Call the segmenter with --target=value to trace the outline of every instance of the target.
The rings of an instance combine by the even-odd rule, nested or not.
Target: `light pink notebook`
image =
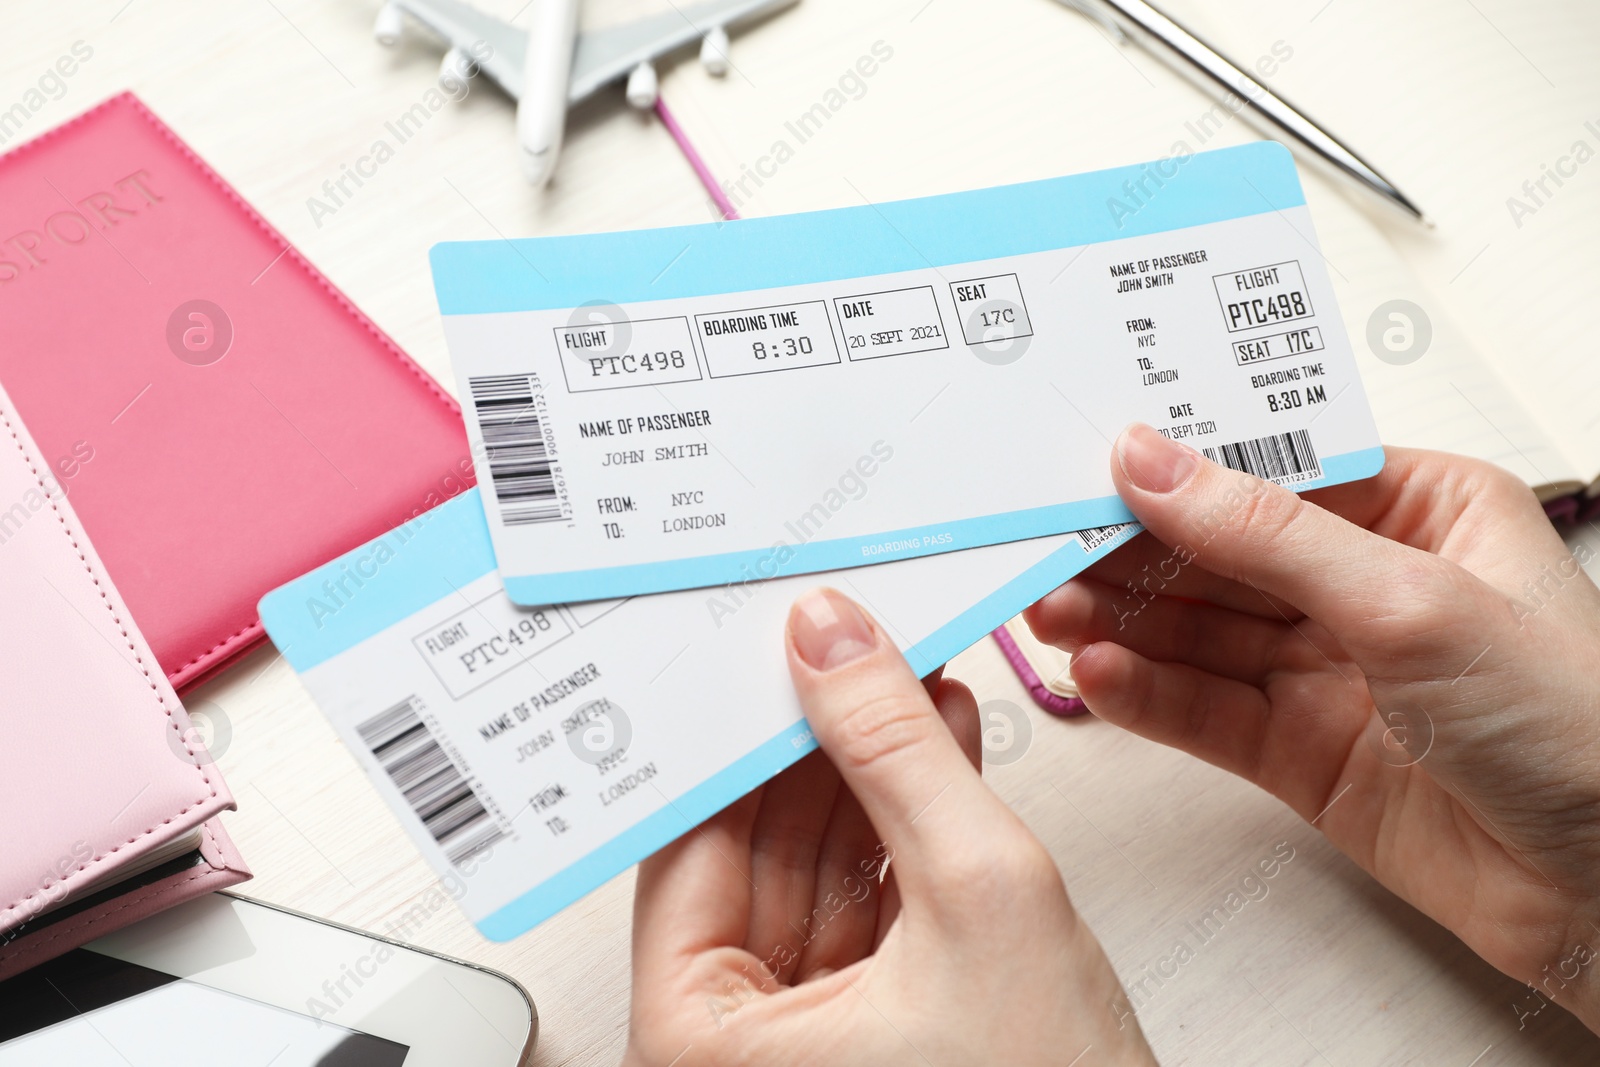
[[[0,741],[0,811],[7,812],[0,842],[0,979],[203,892],[238,883],[250,876],[215,817],[234,802],[73,512],[66,486],[42,457],[4,390],[0,389]]]

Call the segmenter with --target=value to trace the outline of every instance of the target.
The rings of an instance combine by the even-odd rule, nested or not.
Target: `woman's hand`
[[[626,1064],[634,1067],[703,1064],[1067,1064],[1091,1048],[1084,1064],[1154,1064],[1131,1014],[1120,1022],[1111,1007],[1121,988],[1097,941],[1076,915],[1049,853],[980,779],[977,709],[970,693],[956,681],[920,683],[880,628],[838,592],[803,595],[791,612],[787,644],[793,682],[822,749],[640,865],[636,890],[631,1028]]]
[[[1027,614],[1036,635],[1073,653],[1073,678],[1097,716],[1244,776],[1287,803],[1383,884],[1457,934],[1487,961],[1600,1028],[1600,622],[1600,595],[1523,484],[1492,465],[1434,453],[1390,448],[1386,470],[1372,480],[1316,491],[1305,497],[1219,466],[1142,425],[1121,437],[1111,464],[1119,492],[1150,533],[1045,598]]]

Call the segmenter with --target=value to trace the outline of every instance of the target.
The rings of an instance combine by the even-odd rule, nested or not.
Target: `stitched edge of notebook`
[[[118,913],[159,897],[198,880],[241,873],[233,868],[216,865],[207,860],[207,866],[180,879],[155,883],[149,891],[126,899],[115,907],[95,915],[84,923],[70,923],[46,936],[35,939],[26,935],[10,943],[30,951],[66,936],[74,935],[110,919]],[[0,951],[0,964],[21,953],[14,951]],[[246,878],[240,878],[227,884],[236,884]]]
[[[168,728],[177,729],[172,710],[145,662],[105,589],[110,579],[103,580],[80,543],[81,533],[75,531],[40,474],[37,465],[12,420],[21,421],[8,407],[0,404],[0,421],[21,455],[40,490],[44,492],[59,525],[60,530],[77,556],[100,596],[102,606],[107,610],[151,689],[154,699],[166,717]],[[218,797],[217,789],[188,739],[180,732],[184,747],[209,794],[188,804],[175,813],[107,850],[82,861],[73,871],[53,881],[47,881],[12,904],[0,909],[0,916],[7,916],[20,909],[39,894],[92,868],[205,803]]]
[[[218,837],[221,822],[217,816],[201,824],[203,839],[210,841],[210,851],[215,854],[215,858],[208,854],[204,843],[199,848],[203,859],[215,870],[240,874],[243,880],[248,880],[254,876],[243,864],[243,858],[239,857],[239,866],[232,866],[228,860],[228,852],[232,850],[237,856],[237,847],[229,840],[229,847],[224,849]]]
[[[289,258],[334,300],[336,304],[369,333],[452,414],[461,414],[460,406],[439,384],[364,313],[293,245],[131,91],[124,91],[0,155],[0,166],[7,164],[120,104],[129,105],[182,154],[193,166],[222,191],[239,212],[274,240],[282,244]],[[165,672],[174,685],[186,680],[184,671],[201,664],[219,662],[233,653],[228,647],[245,639],[249,644],[266,633],[258,618],[246,627],[221,639],[183,664]]]
[[[133,97],[129,91],[123,91],[85,111],[0,154],[0,165],[8,164],[41,146],[65,134],[74,127],[87,121],[125,97]]]
[[[152,885],[146,893],[124,899],[117,907],[101,912],[84,923],[68,923],[46,937],[36,939],[27,935],[9,942],[7,946],[17,946],[29,952],[64,936],[72,935],[109,919],[119,912],[171,892],[199,879],[218,878],[233,886],[253,877],[246,867],[229,865],[226,852],[218,841],[213,819],[201,824],[202,839],[209,842],[209,851],[215,854],[215,858],[208,854],[205,844],[199,848],[207,869],[196,871],[179,880],[163,880]],[[0,964],[4,964],[21,953],[0,948]]]
[[[250,644],[265,636],[264,624],[258,618],[246,626],[225,637],[209,648],[167,672],[167,676],[175,687],[189,682],[191,677],[199,677],[217,663],[231,656],[234,651],[227,646],[239,644]],[[203,668],[196,671],[189,670],[195,667]]]

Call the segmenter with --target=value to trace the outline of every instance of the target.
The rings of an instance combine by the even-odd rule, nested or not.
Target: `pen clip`
[[[1077,12],[1103,28],[1118,45],[1127,44],[1129,37],[1117,22],[1094,0],[1058,0],[1065,6]]]

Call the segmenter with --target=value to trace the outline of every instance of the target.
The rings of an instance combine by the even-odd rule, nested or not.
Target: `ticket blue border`
[[[479,488],[473,487],[421,516],[268,593],[259,603],[258,612],[271,639],[296,672],[305,673],[495,570],[495,559]],[[1086,557],[1071,542],[1010,581],[904,652],[908,662],[922,674],[928,673],[1033,601],[1023,598],[1038,589],[1040,595],[1054,585],[1040,587],[1041,575],[1053,576],[1056,584],[1071,576],[1073,558],[1096,559],[1105,552]]]
[[[784,545],[788,556],[779,563],[772,547],[628,565],[529,575],[502,575],[506,592],[516,604],[528,606],[596,600],[718,586],[731,582],[796,576],[921,557],[1133,521],[1134,516],[1117,496],[939,523],[876,534]],[[1382,469],[1382,450],[1375,448],[1330,457],[1322,461],[1323,477],[1294,487],[1299,492],[1367,477]],[[864,556],[863,548],[897,542],[908,545],[894,551]],[[935,545],[920,543],[928,534],[948,534],[952,540]]]
[[[291,666],[302,674],[496,569],[496,561],[479,489],[475,487],[264,596],[257,609],[270,637]],[[991,606],[1009,604],[1033,586],[1024,579],[1043,568],[1064,581],[1060,557],[1077,551],[1069,544],[905,652],[907,660],[924,674],[971,644],[984,632],[973,629],[991,614]],[[1323,478],[1294,488],[1299,492],[1371,477],[1383,468],[1384,452],[1380,446],[1323,459]],[[1131,520],[1131,514],[1119,505],[1118,515],[1099,525]],[[1032,601],[1021,601],[1003,620]],[[575,602],[579,597],[542,603]]]
[[[528,575],[503,575],[505,587],[513,602],[526,606],[612,598],[720,586],[732,581],[761,580],[840,570],[1034,538],[1132,521],[1132,515],[1117,496],[939,523],[876,534],[783,545],[786,556],[780,563],[772,546],[647,563]],[[863,549],[895,543],[903,547],[867,555]],[[949,535],[950,540],[928,545],[926,537]]]
[[[440,312],[447,316],[571,308],[592,302],[626,303],[752,290],[879,275],[1080,246],[1257,215],[1306,203],[1290,153],[1280,144],[1264,141],[1148,163],[1030,182],[921,198],[777,216],[635,231],[435,244],[429,253]],[[1107,207],[1113,197],[1133,210],[1120,218]]]
[[[496,562],[478,488],[473,487],[381,536],[268,593],[258,604],[258,613],[272,641],[297,673],[304,673],[494,570]]]

